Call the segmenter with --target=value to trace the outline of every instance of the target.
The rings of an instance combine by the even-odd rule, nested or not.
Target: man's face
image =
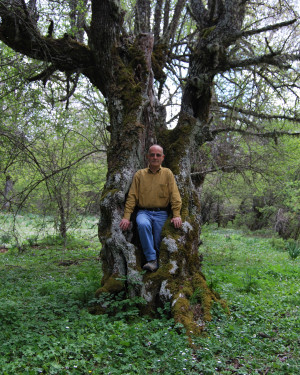
[[[161,148],[157,146],[151,146],[149,150],[148,157],[149,165],[150,169],[157,170],[158,170],[162,163],[164,159],[163,151],[162,148]]]

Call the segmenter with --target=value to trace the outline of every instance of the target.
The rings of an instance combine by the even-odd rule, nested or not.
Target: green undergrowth
[[[204,256],[203,270],[208,282],[228,302],[231,312],[229,317],[215,305],[212,321],[208,324],[202,337],[194,338],[191,346],[180,326],[175,324],[161,309],[161,319],[140,317],[134,301],[114,301],[114,308],[120,311],[114,316],[89,314],[88,309],[94,298],[94,293],[99,286],[101,271],[99,256],[100,247],[97,241],[84,241],[79,237],[72,237],[66,248],[54,237],[46,237],[29,246],[21,253],[14,247],[0,254],[0,374],[123,374],[294,374],[299,374],[299,291],[300,271],[299,258],[291,259],[285,247],[278,247],[273,239],[247,236],[236,230],[226,230],[209,227],[203,229],[201,252]]]
[[[224,316],[221,311],[216,310],[212,321],[207,325],[205,337],[195,340],[196,350],[196,359],[202,361],[201,374],[291,374],[295,375],[300,373],[300,264],[299,259],[292,259],[289,253],[289,241],[271,238],[248,236],[240,231],[207,227],[203,229],[202,239],[204,244],[200,249],[205,258],[203,270],[209,284],[227,300],[231,314],[229,318]]]

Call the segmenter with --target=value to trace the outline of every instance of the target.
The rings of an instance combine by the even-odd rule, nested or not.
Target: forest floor
[[[168,306],[162,311],[159,320],[139,316],[136,301],[120,299],[112,305],[117,313],[113,318],[107,315],[91,315],[88,311],[89,305],[93,303],[94,293],[99,286],[101,275],[101,267],[99,259],[100,246],[96,238],[96,225],[90,225],[90,240],[87,229],[83,236],[77,234],[69,237],[66,245],[53,235],[38,239],[30,237],[21,249],[3,244],[0,257],[0,374],[57,374],[61,375],[68,374],[166,374],[270,374],[295,375],[300,373],[300,256],[293,259],[288,250],[287,242],[277,238],[264,237],[234,229],[219,229],[212,226],[203,228],[202,239],[203,243],[198,250],[204,255],[203,270],[208,282],[228,303],[231,312],[228,316],[216,305],[213,310],[213,320],[208,323],[203,336],[195,338],[191,347],[181,329],[167,314]],[[0,219],[0,228],[4,226]]]

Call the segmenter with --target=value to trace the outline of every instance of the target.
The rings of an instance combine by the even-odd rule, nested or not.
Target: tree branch
[[[47,81],[50,77],[57,69],[54,65],[51,65],[49,66],[41,72],[36,75],[29,78],[28,79],[29,82],[32,82],[42,80],[44,85],[44,87]]]
[[[58,69],[62,71],[79,68],[83,69],[92,65],[93,58],[90,50],[84,45],[71,38],[66,33],[62,38],[58,39],[48,38],[41,35],[39,31],[28,18],[27,14],[22,7],[9,7],[8,2],[0,1],[0,15],[1,19],[0,30],[0,40],[16,51],[37,60],[49,62]]]
[[[228,44],[232,44],[236,41],[241,38],[246,38],[250,36],[259,34],[268,31],[276,30],[283,27],[289,26],[293,24],[297,21],[297,19],[293,19],[291,20],[282,22],[271,25],[266,26],[262,28],[238,32],[231,35],[226,38],[226,43]]]
[[[296,117],[291,117],[283,115],[268,115],[263,113],[259,113],[254,111],[244,109],[244,108],[232,106],[226,104],[221,102],[219,105],[220,106],[227,109],[231,110],[247,115],[262,119],[273,120],[277,119],[282,120],[286,120],[295,122],[299,123],[300,122],[300,118]]]
[[[253,65],[267,64],[276,66],[282,69],[288,69],[292,66],[286,62],[289,61],[295,61],[300,60],[300,54],[280,54],[280,52],[275,52],[277,53],[267,54],[263,55],[243,60],[227,62],[224,66],[220,68],[220,71],[224,72],[228,70],[238,68],[242,68]]]
[[[267,31],[276,30],[280,28],[288,26],[296,22],[298,20],[296,19],[291,19],[293,20],[285,21],[280,23],[272,24],[274,25],[269,25],[265,27],[257,29],[245,31],[235,34],[235,40],[238,39],[242,37],[246,37],[261,33]]]
[[[153,30],[155,42],[159,40],[160,32],[161,28],[162,10],[163,4],[163,0],[157,0],[155,9],[154,18],[154,23]]]
[[[105,149],[95,149],[79,157],[74,161],[63,167],[57,169],[48,174],[44,170],[33,151],[29,149],[29,145],[26,145],[25,139],[16,137],[15,134],[10,134],[9,132],[1,130],[1,135],[5,137],[14,145],[16,149],[21,148],[23,152],[25,151],[29,158],[37,168],[39,172],[43,177],[33,183],[21,192],[26,194],[18,205],[18,210],[21,209],[23,204],[34,189],[42,183],[48,180],[52,177],[62,172],[71,168],[86,158],[96,153],[101,152],[107,153]]]
[[[173,40],[178,26],[181,15],[186,3],[186,0],[178,0],[178,1],[176,4],[174,14],[169,26],[168,30],[166,34],[170,38],[168,39]]]
[[[54,171],[48,175],[44,173],[43,172],[44,177],[38,180],[30,186],[28,188],[24,189],[22,193],[26,192],[26,194],[18,205],[18,207],[17,211],[19,211],[22,207],[22,206],[31,193],[35,189],[43,182],[47,181],[48,180],[52,177],[59,173],[64,172],[62,171],[67,170],[89,156],[97,152],[99,152],[99,150],[92,150],[92,151],[84,155],[83,155],[75,161],[66,166],[61,168]],[[101,151],[106,152],[105,150],[101,150]]]
[[[214,136],[221,133],[235,132],[238,133],[245,135],[258,137],[265,138],[271,138],[275,139],[279,137],[279,136],[283,136],[287,135],[289,136],[300,137],[300,132],[293,132],[293,133],[289,131],[279,131],[275,130],[268,132],[263,133],[257,132],[253,132],[246,130],[238,128],[230,127],[226,127],[228,128],[224,128],[211,130],[211,134]]]

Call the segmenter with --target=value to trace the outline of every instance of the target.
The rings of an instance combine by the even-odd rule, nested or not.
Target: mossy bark
[[[96,292],[97,297],[102,293],[118,293],[124,290],[129,297],[143,297],[147,304],[141,308],[141,312],[150,315],[155,315],[158,308],[170,303],[172,313],[177,322],[181,322],[189,333],[200,334],[206,320],[210,320],[210,309],[213,303],[219,301],[218,296],[208,287],[204,276],[201,271],[201,260],[198,253],[200,230],[200,207],[198,193],[191,179],[190,153],[194,143],[195,132],[199,124],[194,117],[183,111],[180,116],[177,127],[173,130],[167,130],[165,123],[165,116],[156,98],[153,87],[152,58],[153,40],[151,34],[142,34],[133,43],[122,46],[122,55],[119,48],[114,49],[114,64],[111,85],[106,88],[111,124],[110,128],[111,140],[108,152],[108,170],[106,183],[101,200],[101,219],[99,225],[99,237],[102,244],[101,254],[103,267],[103,275],[100,288]],[[160,266],[157,272],[151,273],[142,272],[144,257],[134,227],[129,232],[122,232],[119,226],[123,213],[125,200],[134,174],[137,170],[146,166],[145,154],[150,145],[156,143],[161,144],[164,148],[166,156],[164,165],[172,170],[176,178],[183,202],[182,213],[183,224],[181,229],[174,229],[169,218],[164,226],[160,257]],[[202,296],[194,303],[190,303],[191,297],[198,293]],[[103,311],[100,305],[99,311]]]

